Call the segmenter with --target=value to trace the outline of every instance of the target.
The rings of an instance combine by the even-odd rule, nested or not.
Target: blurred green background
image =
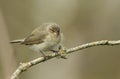
[[[43,23],[50,22],[54,22],[60,25],[64,34],[64,46],[68,48],[76,46],[82,44],[94,41],[101,40],[119,40],[120,38],[120,0],[0,0],[0,79],[10,79],[10,76],[19,65],[20,62],[26,62],[36,58],[40,56],[40,54],[36,53],[31,50],[26,46],[17,45],[13,45],[9,44],[10,40],[22,38],[28,35],[35,28]],[[89,48],[87,49],[78,51],[78,52],[68,55],[68,59],[67,60],[59,59],[55,58],[46,62],[37,65],[31,68],[27,71],[21,74],[19,78],[22,79],[120,79],[120,46],[100,46],[98,47]]]

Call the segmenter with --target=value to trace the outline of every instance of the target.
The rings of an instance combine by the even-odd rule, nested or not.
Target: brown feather
[[[25,38],[25,40],[21,43],[27,45],[39,44],[43,42],[44,42],[45,36],[46,38],[47,33],[44,29],[43,31],[44,28],[39,27],[34,30],[33,31],[29,36]]]

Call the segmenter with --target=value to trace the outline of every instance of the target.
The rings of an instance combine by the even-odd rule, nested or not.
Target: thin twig
[[[15,71],[12,75],[10,79],[16,79],[20,74],[28,69],[33,66],[38,64],[42,62],[44,62],[51,59],[56,57],[60,55],[53,53],[49,55],[48,55],[46,60],[44,57],[40,57],[31,61],[25,63],[21,63],[20,65]],[[101,45],[102,46],[106,45],[111,46],[116,45],[120,45],[120,40],[114,41],[102,40],[100,41],[99,41],[88,43],[81,45],[68,49],[59,51],[61,53],[65,52],[63,53],[68,54],[69,54],[76,51],[88,48],[90,47],[99,46]]]

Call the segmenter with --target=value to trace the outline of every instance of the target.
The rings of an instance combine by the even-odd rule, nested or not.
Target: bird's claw
[[[66,50],[64,49],[60,49],[58,53],[60,56],[60,58],[67,59],[66,54]]]

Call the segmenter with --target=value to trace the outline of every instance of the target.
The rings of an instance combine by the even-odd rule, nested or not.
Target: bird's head
[[[60,35],[60,26],[58,24],[54,23],[50,23],[49,25],[48,23],[48,31],[53,34],[57,36]]]

